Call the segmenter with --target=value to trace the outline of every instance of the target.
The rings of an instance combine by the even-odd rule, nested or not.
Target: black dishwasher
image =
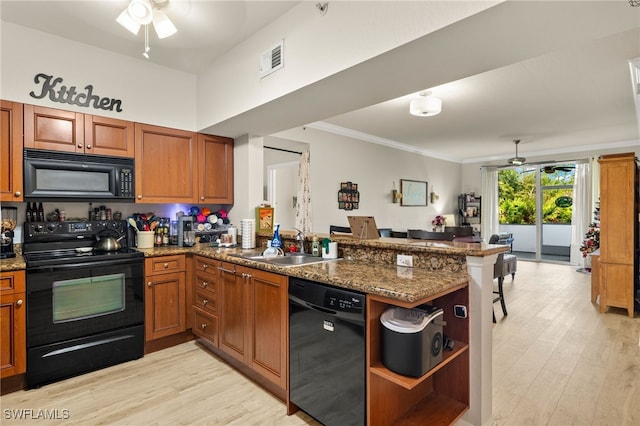
[[[290,401],[298,407],[325,425],[364,425],[366,417],[366,390],[365,383],[366,371],[365,316],[366,298],[364,294],[334,287],[302,279],[291,278],[289,285],[289,309]]]

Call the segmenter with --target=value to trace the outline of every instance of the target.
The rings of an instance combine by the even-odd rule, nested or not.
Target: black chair
[[[350,227],[347,227],[330,225],[329,230],[330,234],[339,233],[351,234],[352,232]]]
[[[451,232],[454,234],[454,238],[461,237],[468,237],[473,236],[474,232],[473,227],[469,226],[445,226],[445,232]]]
[[[390,237],[395,238],[408,238],[408,236],[407,232],[397,231],[391,231],[390,233]]]
[[[453,233],[449,232],[432,232],[423,230],[414,230],[407,230],[408,238],[412,239],[431,240],[448,241],[452,241],[454,237]]]
[[[493,303],[500,301],[504,317],[508,315],[503,290],[504,276],[511,274],[512,276],[512,281],[514,279],[517,266],[517,258],[515,255],[503,252],[499,254],[495,264],[494,265],[494,271],[493,278],[498,280],[498,290],[492,292],[497,296],[493,299]],[[501,235],[493,234],[489,240],[489,244],[499,244],[501,240]],[[496,323],[495,311],[493,314],[493,322]]]

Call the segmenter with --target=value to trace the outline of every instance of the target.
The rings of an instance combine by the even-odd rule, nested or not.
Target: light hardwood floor
[[[494,305],[498,323],[493,327],[493,415],[495,425],[640,425],[640,318],[630,319],[625,310],[611,309],[605,314],[600,314],[595,306],[590,303],[590,276],[575,271],[576,267],[520,261],[514,282],[510,277],[505,279],[504,290],[509,315],[503,318],[499,303]]]
[[[640,319],[629,319],[624,311],[615,309],[600,315],[590,301],[590,276],[576,272],[575,267],[519,261],[515,280],[506,277],[504,287],[509,315],[503,319],[499,304],[494,304],[498,323],[494,325],[493,413],[495,425],[640,425]],[[303,413],[286,417],[284,404],[203,349],[195,342],[188,343],[148,355],[142,359],[45,386],[39,389],[17,392],[3,396],[0,423],[4,425],[188,425],[318,425]],[[68,410],[68,420],[30,421],[9,419],[6,410],[47,409]]]

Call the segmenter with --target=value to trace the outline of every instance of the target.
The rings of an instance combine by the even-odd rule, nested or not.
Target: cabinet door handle
[[[206,328],[207,324],[206,323],[202,323],[201,326],[202,329],[204,330]]]
[[[13,194],[17,197],[21,196],[21,192],[19,191],[17,191]]]
[[[18,306],[22,306],[23,302],[23,301],[24,300],[20,299],[16,301],[16,305]]]
[[[87,149],[91,149],[92,147],[92,145],[87,145],[86,147]]]
[[[200,197],[201,201],[204,201],[206,199],[204,198],[206,197],[202,196]]]
[[[82,144],[78,144],[77,147],[78,148],[83,148],[83,145]]]
[[[138,199],[142,199],[142,195],[138,195],[137,197]]]
[[[152,287],[152,285],[153,285],[151,281],[150,280],[147,284],[148,287]]]
[[[246,273],[242,273],[242,277],[246,279],[250,278],[253,276],[250,274]]]
[[[208,286],[208,282],[204,281],[202,283],[202,287],[205,288]]]
[[[210,266],[207,264],[203,264],[202,269],[203,267],[203,271],[204,271]]]
[[[207,305],[209,301],[207,299],[203,299],[203,306],[206,306]]]

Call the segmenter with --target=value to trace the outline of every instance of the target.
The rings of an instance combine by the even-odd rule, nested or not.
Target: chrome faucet
[[[306,236],[303,231],[300,230],[296,228],[294,228],[297,232],[296,237],[295,237],[297,241],[300,241],[300,246],[299,253],[300,253],[304,254],[305,252],[304,244],[306,239]]]

